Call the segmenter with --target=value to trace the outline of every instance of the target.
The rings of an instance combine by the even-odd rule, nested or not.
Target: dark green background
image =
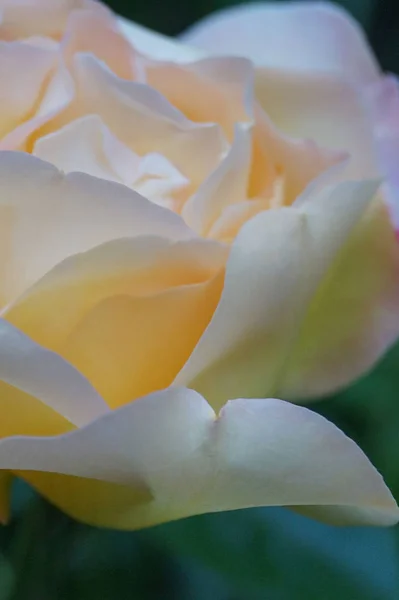
[[[119,533],[94,529],[74,523],[38,498],[22,485],[18,485],[14,494],[14,518],[10,526],[0,530],[0,600],[390,600],[399,600],[399,529],[337,529],[317,524],[281,509],[261,509],[202,516],[136,533]],[[357,441],[383,473],[395,496],[399,500],[399,348],[395,348],[374,372],[346,392],[312,407],[332,420]],[[173,0],[115,0],[109,5],[122,14],[160,31],[173,35],[216,8],[232,4],[225,0],[192,0],[188,2]],[[399,6],[396,1],[370,0],[346,0],[341,3],[362,23],[385,69],[399,72]]]

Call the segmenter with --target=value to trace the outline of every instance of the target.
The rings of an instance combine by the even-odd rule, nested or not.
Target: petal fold
[[[308,410],[279,400],[235,400],[228,403],[217,417],[205,400],[193,390],[172,388],[140,399],[72,433],[51,438],[10,438],[0,442],[0,467],[11,469],[25,477],[52,501],[74,516],[90,523],[128,529],[134,529],[200,513],[258,506],[285,506],[314,507],[318,518],[323,518],[324,506],[328,520],[336,507],[338,516],[348,515],[352,523],[388,525],[398,522],[399,510],[381,477],[358,447],[331,423]],[[105,499],[102,493],[94,496],[94,479],[99,486],[109,484],[109,494],[114,493],[114,511],[108,495]],[[134,501],[128,502],[129,485]],[[80,492],[86,486],[85,498]]]
[[[176,383],[197,389],[218,409],[230,397],[238,395],[245,397],[274,396],[297,399],[327,393],[344,385],[370,368],[383,352],[395,340],[399,330],[399,251],[388,216],[381,202],[375,200],[376,182],[346,182],[317,190],[317,186],[310,186],[296,206],[262,212],[244,225],[233,244],[227,267],[223,295],[213,318],[190,358],[176,379]]]

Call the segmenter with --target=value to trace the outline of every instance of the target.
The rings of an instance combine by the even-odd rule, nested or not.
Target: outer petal
[[[218,418],[203,398],[191,390],[172,388],[141,399],[96,421],[84,428],[69,434],[52,438],[10,438],[0,442],[0,467],[17,470],[52,501],[75,517],[91,523],[129,529],[142,527],[199,513],[234,509],[260,505],[315,506],[318,518],[323,518],[323,506],[329,519],[335,508],[337,516],[349,514],[353,523],[388,525],[398,521],[399,510],[382,479],[358,447],[334,426],[321,417],[305,409],[277,400],[235,400],[226,405]],[[83,478],[75,481],[81,487],[90,485],[88,478],[146,489],[149,495],[130,505],[121,496],[126,490],[114,488],[114,506],[102,507],[102,496],[95,496],[91,489],[84,499],[69,479],[55,473]]]
[[[184,45],[174,40],[121,17],[119,17],[119,24],[121,31],[134,47],[148,57],[163,61],[168,61],[185,63],[200,59],[207,55],[206,53],[196,48]]]
[[[211,17],[187,33],[185,39],[217,52],[238,54],[253,59],[256,65],[256,96],[263,108],[280,130],[291,136],[313,140],[327,148],[349,152],[352,157],[352,178],[371,177],[378,174],[377,161],[373,145],[373,133],[370,116],[366,109],[363,95],[360,88],[370,83],[378,82],[379,69],[360,28],[341,8],[329,3],[295,2],[296,3],[255,4],[240,8],[234,8]]]
[[[371,182],[347,182],[337,186],[317,192],[317,186],[312,186],[296,207],[267,211],[258,215],[244,226],[234,242],[228,264],[222,298],[212,320],[189,360],[177,378],[176,383],[194,388],[204,394],[214,406],[219,407],[232,395],[256,397],[270,395],[295,398],[328,392],[345,384],[371,366],[395,339],[399,330],[399,314],[398,249],[388,217],[383,210],[369,208],[377,187]]]
[[[183,34],[182,40],[218,54],[232,54],[247,57],[254,61],[257,66],[265,66],[280,69],[297,71],[338,73],[357,83],[368,83],[378,76],[379,69],[361,29],[348,13],[332,3],[317,2],[272,3],[257,3],[229,9],[210,16]]]
[[[1,318],[0,323],[0,411],[2,416],[0,424],[0,439],[17,434],[30,435],[54,435],[73,430],[75,425],[81,426],[108,412],[108,408],[103,400],[78,371],[59,356],[38,345]],[[4,523],[9,519],[9,496],[11,480],[11,474],[4,470],[0,475],[0,521]]]
[[[356,178],[372,177],[379,174],[376,152],[375,153],[372,121],[361,88],[341,77],[327,74],[289,72],[259,68],[256,77],[256,97],[267,114],[278,128],[288,135],[299,138],[311,139],[326,148],[347,152],[351,157],[351,177]]]
[[[366,96],[373,120],[376,146],[381,171],[386,181],[386,195],[395,227],[399,231],[399,80],[394,76],[388,76],[383,78],[376,84],[366,90]]]
[[[22,153],[1,152],[0,157],[0,203],[3,253],[3,303],[13,299],[60,261],[74,253],[81,252],[112,239],[143,234],[159,234],[166,238],[179,239],[189,238],[193,235],[180,217],[170,211],[157,206],[124,186],[85,175],[76,173],[65,176],[50,164]],[[93,214],[97,215],[93,222]]]

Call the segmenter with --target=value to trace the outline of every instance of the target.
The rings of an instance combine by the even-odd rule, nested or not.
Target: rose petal
[[[237,124],[234,140],[226,157],[207,179],[203,183],[196,192],[185,204],[182,211],[182,216],[189,226],[200,234],[206,236],[214,223],[220,215],[225,207],[246,200],[251,162],[251,131],[249,127],[243,124]]]
[[[347,174],[354,178],[365,178],[379,175],[376,152],[374,146],[372,123],[361,89],[354,86],[352,82],[331,75],[273,71],[268,69],[261,69],[257,72],[256,97],[271,120],[280,130],[293,137],[309,139],[330,150],[344,151],[351,156],[351,171]]]
[[[0,99],[0,137],[4,136],[23,121],[29,118],[39,99],[46,79],[50,74],[55,65],[55,55],[53,51],[31,46],[27,44],[15,42],[8,43],[0,42],[0,78],[3,83]]]
[[[150,234],[176,239],[189,239],[193,234],[178,215],[155,205],[124,186],[78,173],[65,176],[51,165],[27,154],[2,152],[0,156],[0,205],[3,217],[4,239],[4,259],[3,300],[8,303],[64,258],[110,240],[130,236]],[[93,222],[93,214],[97,215]]]
[[[0,441],[0,467],[20,472],[40,491],[64,510],[77,518],[99,525],[133,529],[200,513],[256,506],[275,505],[316,507],[317,518],[322,518],[325,505],[328,520],[336,506],[338,515],[349,514],[353,523],[388,525],[398,522],[399,510],[381,477],[358,447],[333,425],[321,417],[303,408],[277,400],[234,400],[225,405],[218,419],[205,400],[194,391],[172,388],[143,398],[72,433],[52,438],[13,438]],[[147,500],[122,506],[117,488],[114,493],[114,509],[101,510],[102,497],[89,492],[83,500],[81,491],[69,485],[70,480],[55,473],[139,487],[140,483],[149,492]],[[79,485],[90,484],[84,479],[79,479]]]
[[[178,108],[192,121],[206,123],[215,122],[222,126],[227,137],[232,140],[236,123],[251,122],[252,114],[254,74],[252,64],[244,58],[229,58],[213,57],[184,65],[174,63],[147,61],[145,65],[145,79],[147,84],[161,92],[173,105]]]
[[[30,152],[32,151],[38,132],[52,119],[59,113],[66,108],[75,96],[75,87],[71,75],[65,66],[61,61],[55,70],[47,85],[43,90],[43,96],[33,115],[29,118],[21,123],[0,140],[0,150],[18,150]]]
[[[399,80],[394,76],[388,76],[383,78],[377,83],[366,90],[366,99],[373,119],[375,140],[381,173],[385,176],[386,184],[386,196],[395,228],[399,232]]]
[[[157,152],[168,158],[175,167],[195,185],[199,184],[215,167],[226,148],[227,144],[219,125],[207,123],[203,124],[190,121],[158,92],[145,84],[120,79],[92,55],[76,55],[75,60],[74,76],[76,87],[76,99],[66,110],[45,126],[39,133],[43,135],[61,127],[72,120],[87,114],[97,114],[116,136],[120,140],[133,151],[142,156],[150,152]]]
[[[298,207],[263,212],[244,225],[233,244],[227,267],[224,290],[219,305],[211,322],[175,383],[196,389],[206,396],[213,406],[220,407],[230,397],[235,395],[255,397],[277,395],[296,398],[328,392],[346,383],[370,367],[394,340],[399,330],[398,248],[387,216],[382,210],[369,211],[377,186],[371,182],[347,182],[321,191],[311,187]]]
[[[135,71],[134,66],[135,58],[132,48],[119,31],[117,22],[112,14],[105,11],[81,10],[72,11],[68,19],[61,44],[61,49],[67,64],[71,64],[73,57],[76,53],[91,53],[106,64],[120,77],[130,79],[134,77]]]
[[[43,403],[57,413],[76,425],[81,426],[106,413],[108,409],[104,401],[89,384],[80,373],[58,355],[38,345],[27,336],[5,320],[0,318],[0,379],[3,387],[5,383],[25,393],[37,398]],[[1,436],[10,435],[10,432],[4,431],[4,424]]]
[[[52,163],[65,173],[77,171],[126,185],[130,187],[153,202],[171,209],[178,209],[181,203],[180,196],[189,183],[166,158],[153,152],[141,158],[117,139],[97,115],[87,115],[69,123],[60,129],[37,140],[33,149],[33,154]]]
[[[238,187],[241,192],[244,184],[250,197],[262,196],[269,193],[276,177],[284,177],[286,203],[289,204],[315,176],[342,158],[342,153],[338,153],[319,147],[315,143],[308,140],[293,139],[279,131],[254,100],[254,67],[247,59],[228,57],[213,57],[183,65],[179,64],[147,61],[145,70],[147,83],[157,89],[163,94],[188,117],[199,122],[216,122],[221,124],[228,139],[232,141],[235,135],[234,146],[242,146],[242,140],[237,138],[237,127],[248,129],[252,124],[252,130],[246,132],[246,136],[251,135],[251,170],[247,183],[243,177],[248,177],[244,169],[237,168],[240,175],[230,178],[232,167],[220,163],[210,177],[210,181],[200,182],[201,187],[190,203],[198,204],[207,203],[212,204],[214,197],[205,199],[216,184],[215,179],[225,188],[217,204],[226,202],[229,196],[233,198],[242,195],[235,191],[235,182],[238,176],[241,182]],[[229,164],[231,156],[227,155],[223,161]],[[245,156],[247,150],[242,148],[239,153]],[[237,150],[233,150],[232,157],[237,157]],[[185,214],[186,218],[192,219],[194,215]],[[230,204],[236,203],[238,199],[233,199]],[[197,222],[195,228],[200,230]],[[242,132],[238,138],[244,137]]]
[[[8,320],[20,328],[38,342],[60,353],[79,369],[114,408],[152,390],[168,386],[186,361],[213,314],[220,297],[227,249],[212,241],[198,240],[175,244],[161,238],[141,238],[118,240],[66,260],[50,272],[5,313]]]
[[[357,83],[367,83],[378,78],[379,69],[363,32],[357,23],[346,11],[334,4],[320,2],[270,3],[251,4],[241,7],[235,7],[211,15],[194,26],[181,36],[183,41],[218,54],[233,54],[250,58],[257,66],[304,72],[331,72],[340,74]]]
[[[50,162],[65,173],[77,171],[119,183],[129,184],[119,175],[118,171],[125,174],[137,168],[138,157],[115,137],[96,115],[87,115],[70,123],[56,131],[38,139],[34,146],[33,153],[37,157]],[[112,148],[112,153],[107,151]]]
[[[206,55],[206,53],[198,49],[180,43],[168,37],[144,27],[132,21],[119,17],[118,21],[120,29],[132,46],[145,55],[151,58],[163,61],[169,61],[181,63],[189,62],[200,59]]]
[[[1,14],[0,37],[8,40],[29,37],[33,35],[47,36],[57,38],[61,36],[65,28],[68,18],[72,10],[87,9],[101,13],[107,13],[108,9],[99,2],[91,0],[36,0],[24,2],[12,0],[2,0],[1,5]]]

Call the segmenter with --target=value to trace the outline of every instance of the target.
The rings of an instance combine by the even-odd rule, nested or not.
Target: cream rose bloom
[[[0,173],[1,244],[0,399],[0,507],[3,520],[7,520],[9,480],[20,475],[65,512],[88,523],[132,529],[200,513],[261,505],[284,505],[325,520],[388,525],[398,521],[399,510],[382,479],[359,448],[334,426],[310,411],[286,401],[315,397],[345,385],[371,367],[399,333],[399,250],[380,186],[378,166],[365,143],[350,145],[303,134],[277,119],[278,106],[296,123],[335,132],[335,123],[328,112],[329,88],[315,83],[321,109],[312,115],[305,98],[292,95],[291,114],[283,105],[284,65],[277,64],[261,72],[276,111],[262,109],[264,95],[254,95],[254,67],[249,59],[212,56],[117,20],[104,6],[90,0],[1,0],[0,51],[1,106]],[[376,104],[371,102],[343,127],[356,138]],[[310,74],[298,67],[294,80],[300,85]],[[341,107],[349,112],[354,107],[342,96]]]

